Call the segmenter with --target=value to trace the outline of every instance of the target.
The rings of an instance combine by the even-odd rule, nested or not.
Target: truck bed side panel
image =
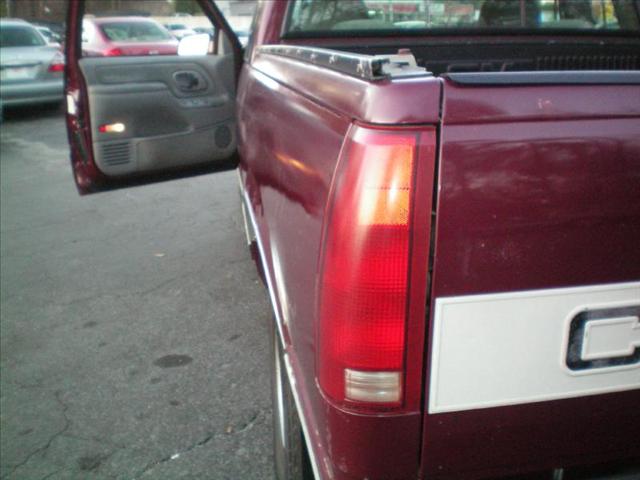
[[[264,262],[262,268],[268,279],[268,286],[275,317],[266,320],[276,322],[297,379],[296,392],[302,403],[308,432],[311,432],[310,447],[314,449],[320,468],[324,467],[322,442],[313,412],[320,410],[312,402],[316,399],[315,372],[315,281],[324,212],[330,184],[343,140],[350,123],[348,118],[343,117],[315,103],[250,66],[245,64],[238,96],[240,170],[246,205],[255,224]]]
[[[394,128],[403,123],[433,124],[438,122],[441,81],[431,77],[370,83],[324,68],[275,56],[257,54],[252,65],[245,65],[238,92],[240,172],[244,195],[248,201],[263,251],[265,273],[269,279],[271,297],[295,380],[293,387],[298,395],[312,448],[322,477],[335,479],[370,478],[404,479],[417,477],[419,469],[422,416],[418,410],[397,415],[362,415],[344,411],[330,403],[321,393],[316,383],[316,346],[317,278],[322,228],[330,187],[342,145],[349,127],[354,121],[387,124]],[[432,193],[433,165],[425,163],[416,174],[425,184],[415,191],[428,201],[414,208],[422,220],[416,233],[427,237],[430,212]],[[426,276],[428,248],[425,242],[417,256],[423,268],[414,269]],[[422,348],[423,337],[413,340]],[[424,300],[426,287],[419,293]]]
[[[254,61],[254,67],[295,91],[307,96],[350,118],[356,119],[367,123],[396,125],[407,124],[435,124],[439,122],[440,102],[440,80],[434,77],[422,77],[397,80],[381,80],[369,82],[331,70],[310,64],[271,54],[258,54]]]

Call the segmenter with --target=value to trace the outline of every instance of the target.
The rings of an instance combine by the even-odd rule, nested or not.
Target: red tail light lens
[[[64,57],[61,53],[57,52],[50,64],[48,68],[48,72],[54,73],[59,72],[64,72],[65,66]]]
[[[392,408],[401,406],[403,400],[409,287],[409,263],[411,244],[414,175],[418,150],[419,131],[387,131],[354,126],[351,131],[338,166],[325,228],[320,290],[318,378],[324,393],[335,402],[352,407]]]
[[[51,64],[48,69],[49,72],[64,72],[65,67],[64,63],[58,63],[56,64]]]
[[[105,52],[105,56],[121,56],[125,53],[119,48],[111,48]]]

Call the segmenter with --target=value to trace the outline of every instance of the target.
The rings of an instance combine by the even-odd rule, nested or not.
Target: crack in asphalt
[[[46,475],[39,480],[45,480],[62,471],[66,469],[64,468],[60,468]]]
[[[259,410],[239,429],[231,433],[238,434],[244,432],[251,429],[258,421],[264,412],[262,411],[264,410]]]
[[[42,381],[39,381],[33,384],[29,384],[20,382],[20,381],[13,379],[12,380],[8,380],[8,382],[19,387],[20,388],[25,389],[42,388],[43,386]]]
[[[137,480],[148,473],[159,465],[172,461],[189,452],[205,445],[215,438],[220,437],[239,434],[249,430],[260,420],[264,413],[264,409],[260,409],[250,417],[248,421],[243,424],[238,430],[221,433],[212,433],[207,435],[206,437],[184,449],[169,455],[167,455],[158,460],[148,463],[138,474],[134,476],[132,480]]]
[[[145,466],[140,473],[137,474],[132,480],[136,480],[145,475],[157,466],[164,463],[168,462],[177,458],[183,454],[187,453],[197,448],[205,445],[215,437],[219,435],[213,434],[208,434],[205,438],[197,442],[183,450],[164,457],[156,461],[150,463]]]
[[[147,464],[132,480],[136,480],[145,475],[159,465],[172,461],[187,453],[205,445],[215,438],[230,435],[236,435],[250,430],[254,425],[260,421],[265,411],[261,409],[256,412],[237,430],[223,433],[213,433],[209,434],[202,439],[184,449]],[[58,391],[55,394],[56,401],[62,406],[62,413],[65,420],[64,426],[58,431],[51,436],[45,445],[28,454],[26,458],[15,466],[10,473],[0,478],[4,479],[11,476],[21,467],[25,465],[32,457],[47,450],[51,445],[55,439],[61,436],[88,441],[93,441],[106,444],[117,449],[125,450],[129,448],[106,440],[94,437],[90,438],[86,438],[81,436],[68,434],[66,432],[71,425],[71,421],[67,415],[68,405],[64,403],[60,397],[62,392]],[[45,480],[67,468],[60,468],[44,476],[39,480]],[[109,458],[114,452],[110,452],[105,458]]]
[[[184,275],[180,276],[175,276],[163,281],[156,285],[147,289],[123,293],[99,293],[90,296],[73,299],[67,302],[54,302],[53,305],[61,307],[68,307],[74,305],[93,301],[98,299],[112,297],[116,299],[121,299],[131,297],[136,297],[138,296],[143,297],[155,292],[175,282],[180,279],[190,275]]]
[[[118,450],[122,450],[135,449],[135,447],[129,447],[98,436],[97,435],[91,436],[84,436],[75,434],[65,433],[61,435],[66,438],[88,442],[92,442],[100,444],[106,445],[113,448]]]
[[[164,287],[184,278],[192,276],[192,272],[189,273],[171,277],[147,289],[140,290],[129,292],[114,293],[104,292],[100,292],[89,296],[77,298],[64,302],[47,302],[47,306],[66,307],[93,301],[104,298],[113,298],[118,300],[133,297],[144,297],[164,288]],[[3,301],[9,301],[16,297],[23,295],[23,292],[12,294],[5,297]],[[54,280],[50,277],[45,275],[42,280]]]
[[[10,472],[1,478],[3,479],[12,476],[17,470],[23,466],[33,457],[37,454],[44,452],[50,447],[54,440],[66,432],[70,426],[71,422],[67,415],[68,405],[63,402],[61,398],[61,392],[57,390],[54,394],[55,399],[62,408],[62,414],[65,421],[63,427],[51,436],[49,438],[45,445],[36,449],[27,455],[24,460],[15,465]]]

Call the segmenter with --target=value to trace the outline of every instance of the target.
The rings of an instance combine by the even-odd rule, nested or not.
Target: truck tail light
[[[412,245],[414,183],[421,133],[417,130],[380,130],[355,125],[351,129],[337,168],[326,218],[320,282],[318,376],[321,389],[332,401],[348,408],[377,411],[398,409],[405,406],[405,383],[409,305],[410,256]],[[429,138],[435,143],[435,137],[431,130]]]

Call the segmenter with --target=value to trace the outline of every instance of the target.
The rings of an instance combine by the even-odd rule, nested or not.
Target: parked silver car
[[[33,25],[38,31],[44,37],[48,44],[53,45],[59,47],[61,46],[61,38],[58,34],[53,31],[48,27],[43,25],[33,24]]]
[[[59,102],[63,100],[63,90],[64,56],[57,46],[48,44],[42,34],[37,31],[35,27],[25,21],[16,19],[1,19],[0,24],[0,102],[3,107],[12,106]]]

